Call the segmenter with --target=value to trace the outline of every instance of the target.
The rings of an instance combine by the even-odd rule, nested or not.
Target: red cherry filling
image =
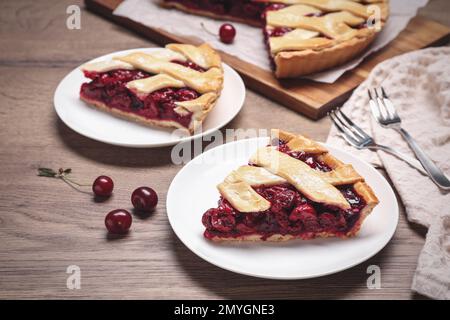
[[[197,71],[201,72],[205,72],[206,70],[198,65],[190,61],[185,61],[175,60],[170,61],[173,63],[179,64]]]
[[[294,235],[306,239],[314,238],[318,233],[325,232],[340,236],[345,234],[352,229],[359,218],[361,211],[365,206],[365,202],[356,192],[352,186],[343,186],[339,188],[344,196],[350,203],[351,209],[346,211],[310,201],[290,185],[279,185],[275,186],[254,188],[257,192],[271,203],[271,208],[265,212],[243,213],[236,211],[225,199],[221,198],[218,207],[210,209],[203,214],[202,221],[206,229],[204,236],[210,239],[216,236],[227,237],[237,237],[247,235],[260,235],[264,241],[273,234]]]
[[[265,18],[265,12],[268,10],[278,10],[286,6],[286,5],[279,3],[267,3],[249,0],[203,0],[199,1],[189,0],[163,0],[166,2],[173,2],[182,4],[185,7],[189,9],[211,12],[217,15],[225,15],[243,19],[256,23],[262,23]]]
[[[258,19],[261,13],[262,8],[261,4],[249,2],[246,2],[242,7],[242,12],[245,17],[252,19]],[[233,8],[237,8],[236,6]]]
[[[311,13],[304,15],[307,17],[320,17],[325,15],[325,13],[320,12],[318,13]]]
[[[88,78],[93,80],[97,80],[97,84],[105,86],[108,85],[125,83],[133,80],[144,79],[152,75],[144,71],[138,70],[117,69],[107,72],[101,73],[93,71],[94,72],[84,71],[84,75]]]
[[[353,28],[360,29],[368,28],[368,24],[367,21],[365,22],[353,27]]]
[[[284,8],[287,6],[284,4],[278,3],[268,4],[267,6],[261,15],[261,20],[264,21],[266,20],[266,16],[268,11],[276,11]]]
[[[210,209],[203,215],[202,220],[203,224],[209,229],[212,229],[222,233],[226,233],[231,232],[234,228],[236,224],[235,215],[228,213],[220,208],[215,209]]]
[[[139,70],[130,70],[118,69],[107,72],[100,73],[96,72],[85,72],[85,76],[93,80],[91,82],[82,84],[80,91],[80,96],[86,99],[100,102],[111,108],[118,109],[125,112],[133,113],[148,119],[154,119],[175,121],[185,127],[189,127],[191,120],[192,114],[181,115],[174,111],[176,107],[175,102],[192,100],[197,98],[201,95],[194,90],[189,88],[165,88],[151,93],[145,97],[140,97],[126,87],[126,83],[130,81],[147,78],[152,74]],[[193,69],[199,70],[200,67],[191,62],[186,62],[184,65]]]
[[[286,142],[278,140],[277,141],[273,141],[272,145],[277,146],[277,150],[290,156],[294,158],[304,162],[314,169],[325,172],[328,172],[332,170],[332,168],[322,161],[320,161],[316,155],[311,154],[301,151],[291,151]]]
[[[265,29],[265,31],[264,35],[267,40],[270,37],[280,37],[293,30],[292,28],[286,27],[274,27],[276,28],[269,29]]]

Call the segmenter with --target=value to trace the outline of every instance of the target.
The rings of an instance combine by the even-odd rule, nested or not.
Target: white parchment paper
[[[209,43],[219,50],[238,57],[242,60],[266,70],[271,70],[266,47],[263,40],[263,34],[260,28],[234,22],[233,24],[237,30],[237,35],[233,44],[229,45],[221,43],[215,36],[210,34],[201,27],[202,21],[207,29],[215,33],[223,22],[199,16],[184,13],[174,9],[165,9],[158,5],[159,0],[126,0],[119,5],[114,12],[115,15],[125,17],[152,28],[161,28],[173,34],[184,36],[194,36]],[[394,39],[407,25],[411,18],[415,16],[419,8],[427,4],[428,0],[390,0],[391,14],[385,27],[366,53],[344,65],[330,70],[307,77],[318,82],[333,83],[348,70],[353,69],[369,54],[382,48]]]

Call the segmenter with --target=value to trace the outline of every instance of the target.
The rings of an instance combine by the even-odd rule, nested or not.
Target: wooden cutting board
[[[371,71],[377,64],[394,56],[426,47],[445,44],[450,38],[450,28],[419,16],[412,19],[406,29],[392,42],[382,50],[369,56],[356,68],[347,72],[333,84],[326,84],[302,79],[278,80],[273,77],[272,73],[225,53],[222,53],[223,60],[239,72],[248,87],[280,103],[313,119],[318,119],[322,117],[331,109],[343,103],[357,86],[364,81]],[[108,19],[163,45],[170,42],[178,42],[199,44],[197,39],[176,36],[160,29],[154,29],[126,18],[114,16],[111,12],[124,0],[85,0],[86,8]]]

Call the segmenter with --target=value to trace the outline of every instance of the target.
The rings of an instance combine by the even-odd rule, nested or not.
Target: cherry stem
[[[80,187],[89,187],[93,185],[91,184],[81,184],[69,178],[65,175],[60,175],[59,177],[63,180],[67,180],[67,181]]]
[[[205,24],[202,22],[200,22],[201,27],[209,34],[213,36],[217,37],[217,35],[206,28]]]
[[[88,192],[80,189],[76,186],[90,186],[88,185],[82,185],[77,183],[72,180],[67,178],[68,177],[63,176],[59,176],[60,179],[72,188],[77,191],[82,193],[91,194],[91,192]]]
[[[60,179],[64,181],[67,184],[79,192],[88,193],[88,192],[79,189],[79,187],[86,187],[93,186],[90,184],[82,184],[75,181],[68,177],[68,175],[73,171],[69,168],[65,169],[61,168],[56,171],[50,168],[38,168],[38,176],[45,177]]]

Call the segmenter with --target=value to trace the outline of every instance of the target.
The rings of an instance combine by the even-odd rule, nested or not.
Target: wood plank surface
[[[132,149],[107,145],[86,138],[70,130],[58,118],[54,111],[52,99],[57,84],[71,70],[86,60],[110,52],[130,48],[156,45],[83,9],[82,1],[18,0],[0,2],[0,164],[0,298],[78,298],[159,299],[168,298],[211,299],[220,298],[365,299],[372,298],[399,299],[422,298],[411,292],[410,287],[418,256],[424,242],[424,230],[407,223],[402,209],[398,228],[392,241],[375,257],[347,271],[321,278],[298,281],[275,281],[252,278],[222,270],[198,258],[179,241],[169,226],[165,209],[165,199],[169,184],[181,167],[171,163],[170,148],[148,149]],[[331,125],[327,119],[312,121],[248,89],[244,109],[226,128],[267,128],[278,127],[307,134],[323,142]],[[147,217],[134,216],[132,231],[125,239],[108,238],[103,223],[104,215],[113,208],[130,207],[130,194],[134,188],[147,184],[157,190],[161,200],[155,213]],[[91,181],[100,174],[112,176],[116,184],[114,196],[106,202],[97,203],[88,195],[74,191],[60,181],[36,177],[36,170],[39,166],[72,168],[78,181]],[[67,30],[66,25],[66,7],[77,3],[82,9],[82,30]],[[438,17],[443,23],[447,17],[441,12],[449,12],[450,4],[447,0],[432,0],[424,12],[429,18]],[[366,268],[373,264],[380,265],[382,273],[382,290],[368,290]],[[81,290],[69,290],[66,286],[68,265],[78,265],[81,269]]]
[[[223,59],[241,74],[247,86],[260,93],[280,103],[313,119],[321,118],[332,108],[340,105],[349,97],[352,92],[368,75],[375,65],[396,55],[435,45],[439,45],[448,41],[450,34],[450,29],[446,26],[420,16],[414,18],[407,27],[396,39],[383,49],[371,55],[360,65],[354,69],[345,73],[338,81],[332,84],[319,83],[308,80],[293,79],[281,80],[274,78],[272,73],[241,60],[237,57],[222,52]],[[115,16],[111,13],[124,0],[85,0],[86,6],[91,10],[105,17],[158,43],[163,44],[171,42],[178,42],[200,44],[200,39],[177,36],[160,29],[154,29],[126,18]]]

